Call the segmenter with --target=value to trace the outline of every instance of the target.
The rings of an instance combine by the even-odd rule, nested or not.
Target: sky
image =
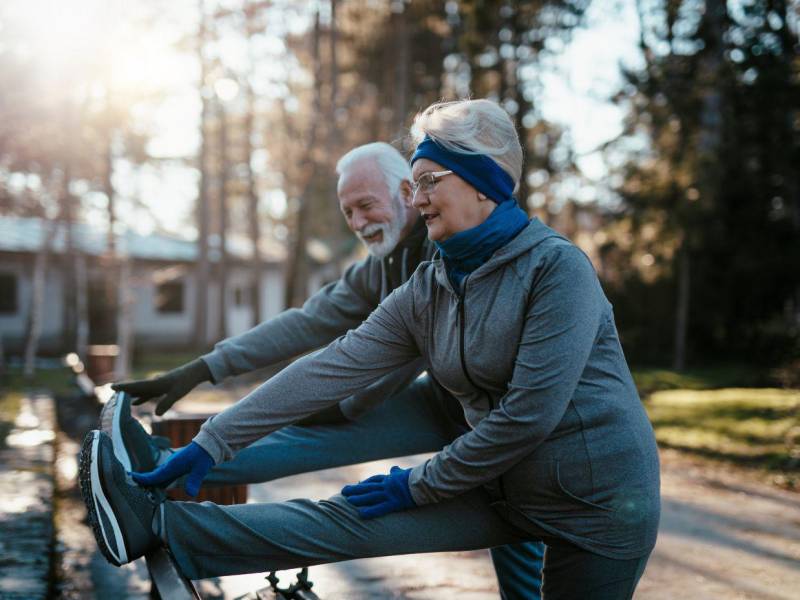
[[[192,54],[175,52],[174,46],[182,34],[194,30],[197,0],[175,0],[159,3],[146,28],[141,27],[149,3],[131,3],[120,0],[10,0],[4,11],[20,29],[16,36],[23,52],[47,52],[58,46],[59,61],[50,61],[51,67],[68,71],[71,55],[87,51],[87,44],[97,44],[98,38],[109,50],[115,87],[125,93],[141,93],[153,89],[165,89],[168,95],[154,110],[150,105],[140,116],[154,133],[147,152],[160,159],[158,165],[136,170],[120,161],[114,182],[122,200],[118,202],[120,221],[146,234],[158,226],[182,236],[194,237],[193,207],[197,194],[197,172],[170,158],[195,156],[199,142],[198,125],[201,102],[193,95],[199,70]],[[620,87],[619,63],[637,67],[642,61],[636,46],[639,34],[634,2],[623,0],[593,0],[582,27],[574,31],[570,43],[560,52],[546,58],[540,72],[543,96],[536,100],[543,117],[568,129],[578,157],[578,164],[586,178],[601,185],[607,171],[597,147],[621,133],[623,111],[606,100]],[[262,37],[259,54],[280,56],[283,50],[281,36],[284,31],[300,32],[307,22],[303,14],[287,11],[286,18],[272,24],[268,35]],[[281,60],[267,61],[260,66],[261,95],[271,92],[290,66]],[[217,49],[233,64],[247,59],[243,45],[232,41]],[[285,196],[277,189],[261,199],[276,216],[285,208]],[[102,227],[104,218],[103,197],[94,196],[88,218]],[[298,7],[287,0],[280,0],[275,4]]]
[[[542,113],[546,119],[563,125],[570,131],[576,153],[582,156],[577,161],[584,174],[591,179],[599,180],[607,174],[602,158],[595,149],[605,142],[619,135],[622,129],[623,109],[606,100],[621,87],[620,64],[641,69],[643,60],[638,49],[639,29],[634,2],[619,0],[594,0],[587,13],[585,26],[574,33],[571,41],[559,55],[547,61],[546,66],[553,70],[542,75],[544,96],[541,100]]]

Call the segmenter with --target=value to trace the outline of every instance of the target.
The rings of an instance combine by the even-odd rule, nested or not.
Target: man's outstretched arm
[[[297,360],[243,398],[206,422],[195,439],[218,463],[231,459],[239,449],[272,432],[337,403],[420,358],[420,351],[408,325],[411,319],[411,308],[402,308],[410,302],[409,283],[394,292],[378,307],[362,325],[336,340],[324,349]]]
[[[302,307],[287,310],[244,333],[218,342],[213,351],[178,368],[148,380],[114,383],[113,389],[127,392],[135,398],[134,405],[153,400],[157,403],[155,414],[162,415],[176,402],[202,382],[218,383],[231,376],[248,372],[280,362],[325,345],[363,322],[379,302],[380,262],[369,257],[348,267],[342,278],[324,287],[306,301]]]

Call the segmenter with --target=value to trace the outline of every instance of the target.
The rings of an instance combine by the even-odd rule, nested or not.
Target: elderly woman
[[[414,201],[440,251],[434,261],[421,264],[410,281],[392,293],[363,324],[321,351],[299,360],[231,407],[208,421],[191,444],[153,473],[132,476],[142,485],[163,485],[184,474],[198,483],[213,464],[225,461],[254,440],[335,403],[421,356],[427,363],[431,403],[437,402],[434,381],[458,398],[471,429],[417,467],[374,476],[327,500],[226,506],[163,501],[152,489],[130,485],[106,435],[92,431],[85,441],[81,469],[84,494],[100,548],[117,565],[138,557],[158,542],[168,545],[187,577],[198,578],[274,570],[373,556],[483,548],[530,540],[545,541],[544,592],[545,598],[630,598],[655,542],[659,516],[659,466],[654,436],[623,356],[611,309],[589,260],[577,247],[538,220],[530,220],[512,198],[522,173],[522,152],[511,118],[493,102],[478,100],[435,104],[416,117],[414,130],[419,143],[413,157]]]

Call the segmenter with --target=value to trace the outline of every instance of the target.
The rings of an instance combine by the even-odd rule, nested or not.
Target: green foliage
[[[682,372],[656,367],[641,367],[632,369],[632,374],[641,397],[646,399],[651,393],[668,390],[707,390],[734,387],[757,387],[771,384],[767,373],[748,364],[739,364],[733,363],[705,367],[688,369]]]
[[[800,447],[796,441],[797,416],[800,411],[800,391],[769,388],[727,388],[715,390],[679,389],[659,391],[650,395],[645,403],[660,445],[723,461],[800,475]]]
[[[620,168],[623,183],[618,190],[624,204],[616,217],[617,229],[628,234],[610,239],[617,253],[610,265],[616,277],[610,288],[617,303],[646,306],[647,310],[624,312],[626,336],[635,340],[626,350],[652,358],[669,352],[667,344],[655,350],[647,346],[651,337],[670,340],[665,323],[674,326],[681,253],[685,253],[689,279],[689,351],[695,362],[710,354],[719,359],[746,359],[773,365],[800,354],[800,333],[796,316],[800,311],[800,115],[800,66],[797,33],[787,22],[787,0],[769,2],[753,1],[731,6],[718,0],[708,1],[703,12],[687,1],[640,4],[645,70],[626,73],[628,83],[617,100],[629,109],[626,132],[615,149],[645,136],[649,145]],[[652,257],[649,268],[641,269],[636,259],[646,253]]]

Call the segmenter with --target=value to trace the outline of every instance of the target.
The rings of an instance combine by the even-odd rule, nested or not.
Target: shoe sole
[[[126,396],[126,392],[116,392],[108,401],[101,412],[100,421],[100,429],[103,431],[111,438],[115,456],[123,466],[126,472],[132,471],[132,462],[129,454],[125,446],[121,428],[121,415],[122,409],[125,404]]]
[[[100,432],[96,430],[86,435],[81,448],[79,477],[82,496],[85,503],[90,524],[100,551],[109,562],[117,567],[129,562],[124,541],[123,534],[103,486],[99,471],[98,456],[100,440]],[[109,542],[110,536],[115,541],[114,547]],[[105,520],[100,516],[105,514]],[[115,547],[119,552],[113,551]]]

